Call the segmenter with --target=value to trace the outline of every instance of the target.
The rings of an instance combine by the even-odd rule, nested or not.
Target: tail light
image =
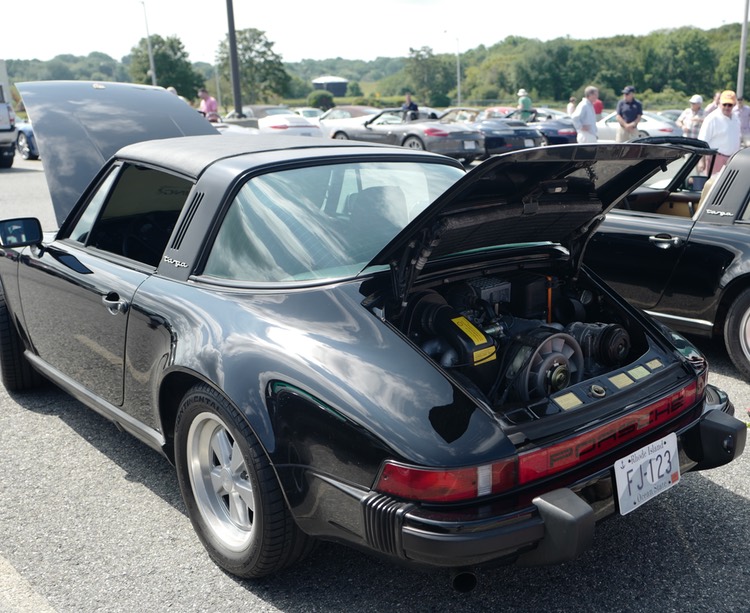
[[[435,137],[449,137],[449,132],[439,128],[435,127],[429,127],[424,129],[424,134],[428,136]]]
[[[706,382],[707,370],[684,388],[651,404],[591,430],[551,445],[532,450],[489,464],[451,469],[434,469],[409,465],[389,460],[385,462],[374,488],[378,492],[409,500],[432,503],[445,503],[467,501],[489,495],[501,494],[519,486],[524,486],[583,464],[667,423],[679,414],[691,407],[702,397]]]
[[[274,124],[276,125],[272,125],[266,126],[272,129],[280,129],[282,130],[290,128],[288,124]]]

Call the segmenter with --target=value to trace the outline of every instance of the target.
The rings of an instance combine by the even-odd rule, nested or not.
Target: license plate
[[[464,149],[469,150],[474,150],[478,147],[476,141],[465,141],[463,142],[464,146]]]
[[[524,139],[524,143],[525,147],[534,147],[535,145],[533,139]]]
[[[662,439],[653,442],[617,461],[614,466],[618,500],[621,515],[625,515],[678,483],[680,479],[677,439],[676,434],[672,433]]]

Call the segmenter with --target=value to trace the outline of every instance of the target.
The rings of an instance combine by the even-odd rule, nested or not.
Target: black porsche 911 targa
[[[725,394],[707,383],[708,364],[687,341],[628,305],[582,264],[583,248],[609,208],[664,163],[683,154],[676,148],[651,145],[576,145],[531,149],[495,157],[466,174],[457,161],[431,153],[345,141],[221,135],[193,110],[161,88],[116,83],[40,82],[18,85],[34,126],[60,228],[48,236],[33,218],[0,221],[0,347],[2,378],[8,390],[22,391],[50,380],[173,461],[190,519],[209,554],[223,569],[245,578],[275,573],[307,554],[317,539],[335,540],[411,564],[454,571],[456,589],[471,589],[475,567],[496,563],[553,564],[573,559],[591,545],[596,521],[614,513],[627,514],[678,483],[682,473],[725,465],[744,451],[746,430]]]

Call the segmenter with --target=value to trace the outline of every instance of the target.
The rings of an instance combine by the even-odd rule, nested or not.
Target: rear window
[[[206,261],[203,274],[225,279],[254,282],[275,282],[344,277],[355,275],[412,220],[464,173],[454,166],[430,163],[398,162],[363,162],[300,168],[270,173],[250,179],[240,190],[225,216]]]

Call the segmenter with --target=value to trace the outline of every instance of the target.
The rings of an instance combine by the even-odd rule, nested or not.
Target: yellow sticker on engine
[[[487,341],[486,336],[470,322],[467,318],[462,316],[451,319],[451,321],[476,345],[485,344]]]
[[[652,371],[662,367],[663,363],[658,359],[653,359],[646,363],[646,366]]]
[[[647,377],[651,373],[644,367],[640,365],[628,371],[628,373],[633,379],[638,380]]]
[[[583,403],[574,393],[570,392],[554,398],[553,397],[553,401],[564,410],[569,410],[575,408],[579,406]]]
[[[630,385],[634,382],[628,375],[624,373],[619,374],[609,378],[609,381],[619,389],[622,389]]]
[[[492,346],[473,352],[474,364],[475,366],[484,363],[495,360],[497,356],[497,352],[495,346]]]

